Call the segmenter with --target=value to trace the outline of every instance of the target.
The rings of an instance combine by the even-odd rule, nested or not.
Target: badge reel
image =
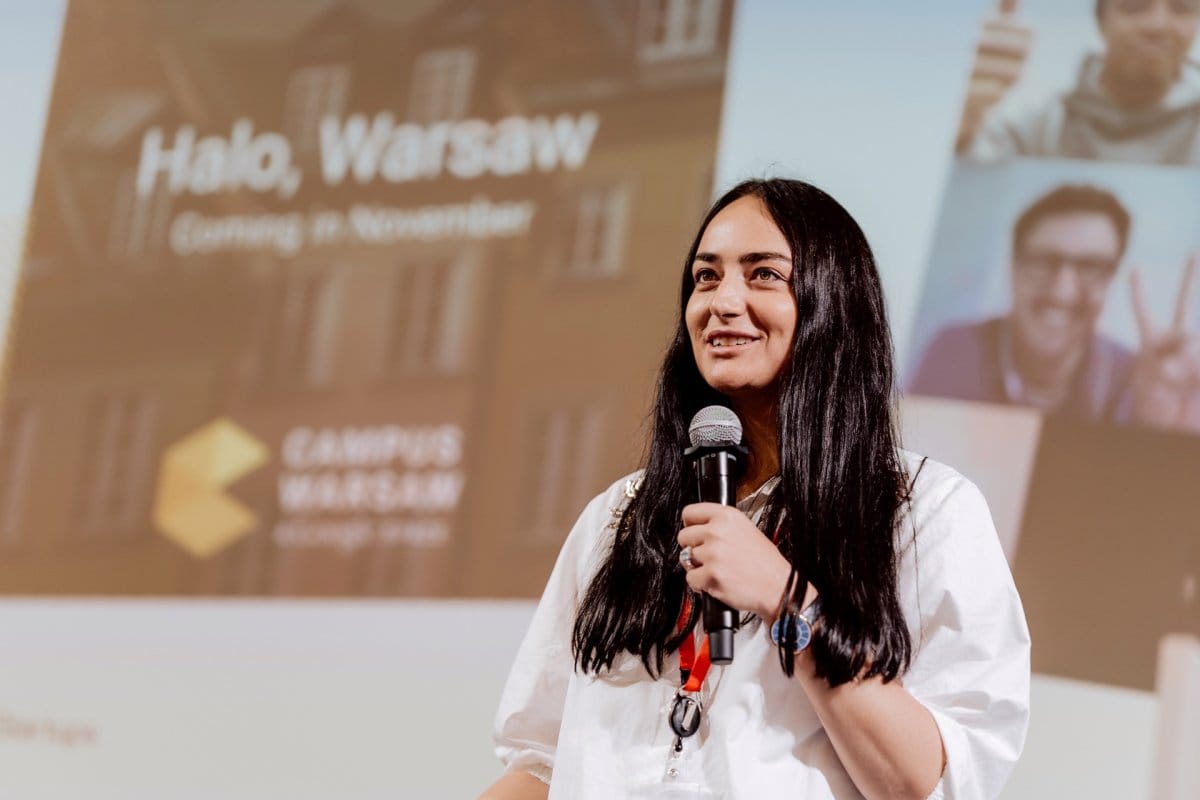
[[[668,717],[669,726],[676,736],[667,761],[664,782],[654,784],[652,793],[644,795],[659,800],[712,800],[716,797],[710,790],[684,777],[684,755],[683,740],[696,734],[703,721],[703,707],[697,694],[678,689]],[[642,798],[641,793],[635,797]]]
[[[670,727],[677,737],[675,745],[677,750],[682,747],[682,739],[692,737],[698,730],[702,720],[703,708],[698,697],[694,694],[681,691],[676,692],[669,719]]]

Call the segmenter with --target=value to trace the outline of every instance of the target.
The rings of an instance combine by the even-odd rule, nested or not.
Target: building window
[[[24,403],[10,401],[5,406],[0,419],[0,546],[10,546],[18,544],[22,539],[23,507],[32,459],[33,446],[36,429],[36,416],[33,408]]]
[[[396,375],[421,374],[447,376],[457,375],[465,369],[474,325],[476,301],[479,293],[477,264],[473,259],[455,259],[443,258],[401,265],[397,270],[390,315],[389,338],[385,352],[384,373]]]
[[[108,251],[110,261],[119,264],[138,259],[162,248],[166,240],[171,211],[171,197],[166,185],[167,179],[163,173],[158,176],[151,191],[144,195],[138,193],[136,186],[136,171],[131,169],[122,173],[117,182],[109,228]]]
[[[145,394],[110,395],[97,401],[89,408],[84,445],[84,469],[77,513],[81,533],[90,537],[101,535],[122,539],[137,530],[147,513],[148,488],[152,477],[152,450],[157,411],[157,400]]]
[[[414,63],[408,118],[411,122],[425,123],[462,119],[469,107],[476,62],[474,51],[464,48],[455,48],[428,52],[420,56]]]
[[[715,52],[721,9],[721,0],[642,0],[639,24],[639,53],[642,60],[651,62],[708,56]]]
[[[321,120],[328,116],[342,117],[346,111],[352,72],[347,64],[325,64],[299,68],[291,73],[286,91],[284,114],[284,131],[300,153],[313,153],[319,149],[319,127]]]
[[[296,275],[289,280],[283,290],[276,313],[272,358],[269,371],[276,383],[286,386],[320,386],[328,384],[334,376],[341,310],[340,305],[342,284],[338,275],[329,270]]]
[[[570,207],[572,215],[568,225],[569,235],[566,258],[561,265],[566,278],[611,278],[623,272],[625,257],[625,244],[628,228],[630,191],[626,185],[601,187],[587,187],[577,193]]]
[[[534,451],[532,459],[534,498],[529,536],[532,543],[540,544],[562,543],[579,512],[596,493],[599,466],[607,423],[607,414],[602,406],[592,405],[556,408],[535,414],[531,426]]]

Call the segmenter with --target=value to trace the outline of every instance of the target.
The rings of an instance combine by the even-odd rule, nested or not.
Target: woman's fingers
[[[719,588],[714,580],[714,575],[712,570],[708,568],[697,567],[687,571],[685,576],[688,584],[694,591],[711,594],[715,594]]]
[[[681,548],[690,546],[694,547],[704,543],[708,530],[704,526],[698,525],[683,527],[677,536],[677,540]]]
[[[723,536],[722,531],[729,532],[731,527],[742,521],[736,518],[741,517],[751,529],[753,526],[740,511],[733,507],[712,503],[697,503],[686,506],[683,510],[682,516],[683,527],[677,537],[680,546],[695,546],[711,538]]]
[[[715,503],[693,503],[684,507],[681,515],[683,526],[698,525],[709,522],[727,512],[730,507]]]

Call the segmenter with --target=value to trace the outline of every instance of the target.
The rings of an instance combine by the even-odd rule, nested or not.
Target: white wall
[[[0,798],[174,799],[241,798],[296,800],[379,798],[454,799],[473,796],[499,772],[490,748],[489,727],[500,687],[533,608],[529,603],[320,602],[8,601],[0,611]]]
[[[378,602],[81,602],[9,601],[0,612],[0,638],[6,655],[0,661],[0,798],[179,798],[273,798],[299,800],[375,798],[452,799],[471,797],[500,772],[489,742],[491,717],[509,665],[532,612],[532,603]],[[1005,798],[1149,798],[1157,704],[1151,694],[1038,676],[1033,683],[1033,721],[1027,748]]]

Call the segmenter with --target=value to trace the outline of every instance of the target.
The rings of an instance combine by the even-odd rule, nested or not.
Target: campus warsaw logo
[[[268,447],[227,418],[220,418],[195,431],[168,448],[161,464],[153,513],[154,523],[161,533],[197,558],[210,557],[251,532],[258,524],[257,515],[223,490],[268,462]]]

